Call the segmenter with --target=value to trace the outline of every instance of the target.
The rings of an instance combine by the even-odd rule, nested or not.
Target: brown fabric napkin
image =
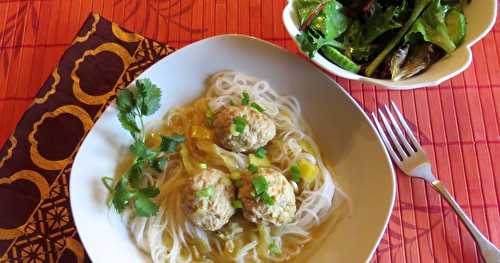
[[[68,183],[73,159],[81,143],[93,125],[115,96],[117,90],[125,87],[136,77],[154,63],[174,51],[170,47],[126,30],[96,14],[91,14],[49,78],[40,89],[34,102],[24,114],[15,131],[0,151],[0,262],[84,262],[89,260],[78,237],[70,209]]]

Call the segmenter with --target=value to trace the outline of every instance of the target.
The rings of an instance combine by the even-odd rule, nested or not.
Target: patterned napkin
[[[36,98],[30,107],[24,114],[15,131],[0,151],[0,262],[85,262],[89,260],[79,239],[70,210],[68,185],[73,159],[81,143],[95,122],[113,99],[118,90],[125,87],[142,72],[157,61],[174,51],[170,47],[126,30],[96,14],[91,14],[49,78],[40,89]]]

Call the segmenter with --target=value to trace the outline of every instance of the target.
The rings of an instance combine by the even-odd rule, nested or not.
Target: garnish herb
[[[274,200],[269,194],[267,191],[268,189],[268,183],[264,176],[256,176],[252,181],[252,185],[255,191],[252,193],[254,193],[254,197],[260,197],[264,203],[268,205],[272,205],[274,204]]]
[[[253,164],[249,164],[248,166],[248,170],[252,173],[256,173],[258,171],[258,167],[257,166]]]
[[[270,252],[276,255],[278,255],[282,253],[280,248],[274,240],[272,243],[271,242],[268,248]]]
[[[207,198],[207,199],[211,198],[214,194],[215,190],[213,186],[209,186],[209,187],[204,188],[196,192],[196,197],[201,198]]]
[[[263,192],[260,197],[261,197],[264,203],[268,205],[274,205],[275,200],[274,202],[273,196],[272,198],[268,193],[269,192]]]
[[[235,125],[235,129],[238,133],[242,133],[244,130],[246,126],[247,122],[245,118],[240,116],[238,116],[234,118],[233,123]]]
[[[231,203],[232,207],[237,208],[235,209],[243,208],[243,205],[241,201],[239,200],[233,200]]]
[[[247,92],[243,92],[242,95],[241,104],[244,105],[249,105],[250,101],[250,97],[248,93]]]
[[[209,126],[213,126],[214,118],[214,113],[212,111],[208,110],[206,114],[207,120],[207,122]]]
[[[238,188],[239,188],[243,187],[244,184],[242,179],[236,179],[234,182],[235,186]]]
[[[301,176],[300,174],[300,170],[297,164],[293,164],[290,168],[291,178],[291,180],[297,183],[301,182],[300,181]]]
[[[258,104],[254,102],[253,102],[249,105],[258,111],[260,112],[264,112],[265,111],[264,108],[263,108]]]
[[[267,181],[264,176],[257,176],[252,180],[252,184],[254,188],[257,195],[261,195],[263,193],[267,191],[268,185]]]
[[[266,156],[266,150],[262,147],[261,147],[257,149],[255,153],[255,156],[261,159],[264,159]]]
[[[123,90],[118,93],[117,98],[117,104],[119,111],[118,117],[122,127],[129,132],[134,141],[129,148],[134,157],[132,165],[117,181],[113,186],[113,178],[107,177],[103,177],[102,181],[106,188],[110,191],[111,197],[111,202],[114,208],[120,213],[129,207],[133,209],[138,216],[147,217],[157,214],[158,206],[154,203],[153,198],[159,194],[159,189],[155,187],[146,185],[147,183],[144,179],[145,174],[151,171],[161,172],[165,168],[168,158],[167,154],[174,153],[178,144],[184,142],[184,137],[180,135],[168,136],[162,136],[162,143],[158,149],[154,149],[150,148],[145,145],[145,133],[143,117],[151,115],[159,109],[160,105],[161,90],[148,79],[136,80],[135,90]]]

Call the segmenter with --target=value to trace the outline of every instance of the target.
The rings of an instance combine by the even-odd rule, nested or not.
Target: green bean
[[[324,56],[329,60],[342,68],[352,72],[355,73],[359,72],[360,68],[360,66],[355,63],[350,59],[344,55],[335,48],[331,46],[325,46],[321,48],[321,50]]]

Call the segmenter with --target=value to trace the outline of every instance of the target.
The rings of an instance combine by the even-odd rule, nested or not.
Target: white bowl
[[[162,89],[161,107],[155,115],[147,117],[146,121],[159,119],[172,107],[190,102],[204,92],[204,82],[209,75],[220,70],[233,69],[267,80],[279,93],[295,95],[302,105],[304,118],[308,121],[325,159],[334,164],[335,179],[351,200],[351,213],[334,225],[325,240],[318,240],[320,244],[310,256],[310,262],[365,262],[371,257],[386,227],[393,206],[395,195],[395,180],[393,168],[379,137],[365,113],[341,87],[314,66],[290,52],[261,40],[245,36],[227,35],[202,40],[183,48],[168,56],[143,73],[139,78],[149,78]],[[82,144],[73,164],[70,180],[70,197],[72,212],[79,235],[92,261],[96,263],[106,262],[148,262],[147,258],[134,244],[120,220],[106,206],[107,191],[101,182],[101,177],[115,175],[118,164],[132,142],[129,135],[118,123],[116,105],[112,104],[101,116]]]
[[[473,0],[471,3],[465,6],[464,11],[467,21],[467,34],[464,41],[454,52],[440,60],[423,73],[409,79],[400,81],[395,81],[371,78],[345,70],[324,58],[321,54],[317,53],[311,60],[320,67],[331,73],[348,79],[357,80],[372,84],[384,86],[390,89],[402,90],[407,89],[412,89],[431,86],[436,86],[445,81],[457,75],[466,69],[472,63],[472,57],[471,46],[477,42],[489,32],[493,26],[496,20],[497,10],[497,0]],[[284,24],[289,34],[298,46],[300,51],[300,46],[295,37],[300,33],[299,28],[299,21],[293,6],[294,0],[288,0],[288,4],[284,9],[282,16]]]

